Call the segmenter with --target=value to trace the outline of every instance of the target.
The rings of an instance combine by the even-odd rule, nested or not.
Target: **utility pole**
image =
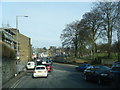
[[[19,46],[18,35],[19,31],[18,22],[18,18],[21,17],[29,17],[27,16],[22,15],[20,16],[16,16],[16,24],[17,36],[17,59],[19,59]]]

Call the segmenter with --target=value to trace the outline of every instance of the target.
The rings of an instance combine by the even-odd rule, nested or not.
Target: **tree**
[[[88,32],[89,27],[87,27],[86,22],[83,18],[79,23],[78,26],[78,45],[79,51],[78,52],[80,57],[84,56],[86,53],[87,49],[86,49],[88,45],[89,47],[91,44],[90,38],[91,38],[89,35],[89,30]]]
[[[115,10],[116,10],[117,4],[116,2],[100,2],[95,5],[97,5],[97,9],[98,9],[102,16],[102,21],[104,29],[106,32],[107,37],[108,41],[107,39],[108,43],[108,55],[109,59],[111,55],[110,49],[112,42],[112,38],[113,34],[112,36],[113,30],[116,30],[114,28],[116,20],[117,20],[117,14]]]
[[[90,12],[84,14],[83,16],[84,22],[84,27],[85,25],[84,30],[88,30],[87,31],[89,34],[88,33],[89,39],[91,41],[92,47],[92,51],[93,57],[94,59],[94,55],[96,51],[96,41],[101,34],[102,30],[101,29],[102,21],[101,23],[101,18],[102,18],[100,14],[101,14],[96,8],[94,9]]]
[[[120,2],[119,0],[116,11],[117,15],[118,18],[116,23],[117,27],[117,32],[118,44],[118,61],[120,61]]]
[[[65,29],[63,31],[60,37],[61,38],[63,47],[67,47],[74,48],[74,53],[75,51],[74,55],[75,53],[75,57],[77,57],[78,47],[78,31],[77,27],[78,25],[78,21],[74,22],[73,22],[67,25]]]

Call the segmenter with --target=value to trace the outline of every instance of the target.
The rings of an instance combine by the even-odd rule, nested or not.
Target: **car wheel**
[[[88,81],[88,76],[86,75],[84,75],[84,80],[87,81]]]
[[[32,77],[33,78],[35,78],[33,74]]]
[[[102,82],[100,78],[98,76],[97,81],[97,82],[99,85],[103,83]]]

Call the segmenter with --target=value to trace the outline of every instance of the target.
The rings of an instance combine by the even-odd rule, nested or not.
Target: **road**
[[[54,65],[53,63],[53,68],[54,68],[52,72],[49,72],[49,74],[47,78],[32,78],[32,76],[33,70],[28,70],[27,72],[20,80],[16,81],[17,82],[13,84],[11,88],[111,88],[111,86],[109,85],[98,85],[97,83],[93,82],[88,82],[83,79],[83,74],[84,73],[75,71],[75,67],[74,65],[70,65],[60,64],[55,63]]]

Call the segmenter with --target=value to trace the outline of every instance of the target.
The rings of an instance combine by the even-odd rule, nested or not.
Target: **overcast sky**
[[[79,20],[81,19],[83,14],[90,11],[93,4],[91,3],[93,2],[3,2],[2,5],[2,15],[1,17],[0,15],[0,20],[2,16],[2,21],[0,25],[1,28],[3,23],[4,27],[6,23],[10,25],[10,27],[15,28],[16,26],[16,16],[21,15],[25,15],[29,16],[28,18],[24,17],[19,17],[18,20],[19,27],[18,27],[21,33],[31,38],[31,42],[33,47],[38,47],[40,48],[52,46],[57,46],[57,47],[61,46],[60,34],[61,34],[66,25],[74,21]],[[1,9],[1,4],[0,7]]]

